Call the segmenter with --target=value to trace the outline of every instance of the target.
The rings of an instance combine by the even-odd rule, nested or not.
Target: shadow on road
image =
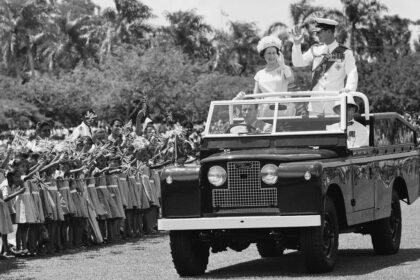
[[[4,274],[2,273],[7,273],[7,272],[18,268],[22,266],[23,266],[22,262],[17,261],[14,259],[9,259],[7,260],[0,260],[0,275]],[[1,275],[0,278],[1,280]]]
[[[166,236],[168,232],[157,232],[155,233],[125,240],[119,242],[104,244],[98,244],[68,249],[52,254],[41,255],[33,256],[19,257],[8,259],[0,259],[0,280],[2,279],[1,275],[17,269],[25,269],[28,262],[39,259],[44,259],[46,262],[50,259],[59,258],[62,260],[74,260],[74,255],[82,253],[89,253],[83,256],[84,258],[89,259],[95,258],[103,253],[103,249],[108,249],[108,253],[116,256],[124,253],[124,245],[128,244],[132,246],[132,250],[139,251],[144,251],[144,242],[151,243],[157,243],[161,242],[159,238]],[[24,278],[27,280],[30,278]]]
[[[381,256],[374,253],[372,249],[355,249],[339,250],[339,254],[336,266],[333,272],[327,274],[311,275],[311,277],[340,276],[360,276],[389,267],[403,264],[408,262],[420,260],[420,248],[413,249],[400,249],[399,253],[395,255]],[[309,276],[305,270],[301,254],[297,252],[293,252],[277,258],[259,259],[230,266],[210,271],[201,277],[204,278],[221,278],[250,277],[254,276],[256,277],[281,276],[296,277]]]

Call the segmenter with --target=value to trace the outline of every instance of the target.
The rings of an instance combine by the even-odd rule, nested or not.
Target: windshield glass
[[[272,134],[278,135],[291,134],[306,134],[315,133],[319,134],[344,133],[345,125],[345,114],[341,114],[341,106],[345,104],[345,99],[339,96],[334,97],[290,98],[283,98],[268,97],[264,99],[255,99],[224,101],[218,101],[212,102],[209,113],[206,129],[206,136],[216,135],[221,136]]]

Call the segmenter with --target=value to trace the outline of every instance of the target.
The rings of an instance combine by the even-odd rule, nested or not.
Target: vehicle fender
[[[342,192],[340,188],[337,184],[332,184],[328,186],[326,197],[325,195],[324,197],[324,201],[325,203],[325,199],[328,195],[333,200],[336,210],[339,224],[339,228],[342,229],[346,228],[348,226],[346,214],[346,207],[344,202],[344,198]]]
[[[277,175],[281,178],[293,178],[304,177],[308,172],[311,176],[319,177],[321,176],[323,168],[322,167],[322,163],[318,162],[294,162],[290,163],[284,163],[280,164],[278,168]]]
[[[396,190],[398,194],[400,199],[407,199],[410,205],[411,202],[410,197],[408,191],[407,185],[403,177],[397,176],[399,177],[394,178],[391,184],[392,185],[392,189]]]
[[[178,182],[191,181],[197,181],[198,183],[199,178],[200,166],[198,165],[184,165],[182,166],[174,166],[166,167],[162,172],[161,176],[161,180],[165,182],[166,184],[168,176],[169,177],[171,177],[173,181],[172,181],[174,185]]]
[[[199,179],[200,165],[185,165],[183,166],[171,166],[164,169],[161,175],[162,197],[162,217],[166,218],[187,217],[201,217],[201,191]]]

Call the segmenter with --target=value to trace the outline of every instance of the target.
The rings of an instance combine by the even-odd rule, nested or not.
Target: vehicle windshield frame
[[[263,136],[273,136],[294,135],[333,134],[344,134],[346,129],[346,119],[347,115],[345,110],[341,110],[340,115],[340,121],[339,130],[333,130],[329,131],[325,130],[303,131],[283,132],[275,132],[276,125],[279,118],[278,113],[278,107],[279,103],[286,103],[290,102],[295,103],[301,102],[322,101],[332,101],[334,102],[339,101],[343,109],[346,105],[346,95],[336,95],[334,96],[299,97],[277,98],[256,99],[238,100],[216,101],[212,101],[210,107],[205,130],[204,137],[208,138],[221,137],[233,137],[244,136],[248,137]],[[272,129],[271,133],[257,133],[243,134],[231,133],[211,134],[210,131],[214,109],[217,106],[230,106],[248,104],[266,104],[271,103],[275,104]]]

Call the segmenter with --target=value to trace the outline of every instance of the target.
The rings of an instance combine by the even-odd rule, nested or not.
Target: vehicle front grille
[[[261,188],[260,165],[260,161],[238,161],[236,162],[227,162],[227,177],[228,189],[213,189],[212,192],[213,207],[218,207],[222,208],[231,207],[272,207],[278,205],[277,196],[277,188]]]

